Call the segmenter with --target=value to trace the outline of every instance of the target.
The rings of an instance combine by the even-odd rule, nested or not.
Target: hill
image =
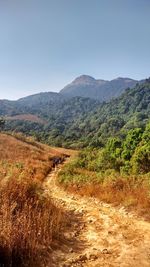
[[[150,99],[150,80],[146,80],[145,83],[137,84],[134,88],[128,89],[120,96],[107,103],[101,103],[98,101],[93,99],[80,97],[66,98],[60,94],[54,93],[43,93],[31,96],[15,101],[9,101],[5,100],[0,102],[0,115],[6,118],[5,130],[11,130],[36,136],[37,139],[57,146],[69,146],[77,147],[90,145],[94,146],[103,145],[108,137],[118,134],[121,134],[131,128],[144,126],[149,119],[150,115],[150,105],[149,107]]]
[[[127,131],[138,127],[145,127],[146,123],[150,120],[150,80],[147,80],[144,84],[138,85],[131,89],[127,89],[124,94],[108,103],[99,104],[98,102],[91,102],[91,99],[81,98],[80,97],[71,99],[64,104],[57,112],[53,118],[54,119],[50,118],[48,124],[44,128],[45,133],[41,132],[42,133],[38,135],[41,140],[58,145],[73,147],[93,146],[95,147],[104,145],[109,137],[119,135],[126,135]]]
[[[20,134],[11,135],[1,134],[0,132],[0,163],[4,162],[5,160],[5,164],[7,162],[15,168],[28,175],[32,172],[32,178],[41,181],[44,179],[47,174],[52,168],[53,164],[53,160],[55,157],[59,157],[63,159],[64,156],[63,149],[61,153],[59,150],[34,142],[32,137],[25,138],[24,136]],[[8,166],[4,164],[4,169],[6,166],[6,171],[5,175],[7,176],[7,172],[9,173],[9,168],[7,169]],[[3,175],[3,172],[0,174]]]
[[[100,103],[93,103],[91,106],[91,100],[84,98],[74,98],[65,103],[61,110],[58,110],[56,115],[54,118],[54,124],[50,119],[49,124],[51,126],[51,130],[48,135],[49,142],[59,143],[59,145],[68,146],[74,146],[78,147],[87,146],[103,146],[107,140],[108,137],[123,134],[121,135],[126,135],[127,131],[134,128],[139,127],[144,127],[150,118],[150,80],[148,80],[143,84],[137,85],[132,89],[128,89],[119,97],[113,100],[108,103],[98,104]],[[68,118],[70,113],[70,121]],[[47,132],[47,125],[45,129]]]
[[[109,81],[97,79],[97,80],[90,76],[86,75],[81,75],[83,76],[78,77],[71,83],[63,88],[60,92],[63,96],[75,97],[76,96],[86,97],[99,100],[100,102],[107,101],[120,95],[127,88],[132,88],[137,84],[135,83],[140,83],[143,81],[139,81],[128,78],[119,78]]]
[[[111,81],[97,80],[90,76],[86,75],[81,76],[76,78],[72,83],[68,85],[59,92],[61,93],[47,92],[41,93],[25,97],[15,101],[4,100],[0,100],[0,116],[14,116],[22,114],[37,114],[45,118],[49,117],[50,114],[55,114],[60,107],[63,103],[71,98],[76,97],[81,97],[94,99],[100,102],[107,101],[120,95],[126,88],[130,88],[134,87],[137,83],[141,83],[145,80],[139,81],[127,78],[118,78]]]
[[[86,134],[86,140],[90,143],[94,141],[93,146],[95,142],[104,143],[109,136],[112,136],[123,133],[122,134],[131,129],[138,127],[144,127],[150,118],[150,79],[147,79],[146,82],[140,85],[136,85],[133,89],[128,89],[119,97],[110,101],[109,103],[104,103],[101,105],[85,119],[83,127],[81,127],[82,136]],[[77,123],[81,126],[81,121]],[[88,131],[88,137],[87,135]]]
[[[22,102],[22,106],[20,106],[18,111],[18,115],[15,115],[16,109],[11,109],[11,114],[5,115],[6,122],[5,126],[5,130],[9,131],[13,131],[22,132],[28,134],[34,135],[39,139],[37,140],[46,141],[46,139],[48,143],[52,143],[58,146],[62,145],[62,141],[65,135],[68,140],[70,133],[68,130],[79,118],[84,120],[91,111],[93,111],[100,105],[98,101],[87,98],[76,97],[62,101],[62,99],[58,101],[59,105],[53,105],[49,103],[47,105],[43,104],[37,105],[37,103],[32,103],[29,109]],[[23,112],[25,109],[30,111],[30,114],[24,113]],[[73,141],[70,135],[70,141]]]
[[[2,100],[0,100],[0,115],[3,116],[7,115],[12,116],[29,113],[34,114],[39,114],[44,117],[46,118],[46,116],[53,112],[57,111],[57,110],[61,103],[63,103],[66,98],[66,97],[61,96],[57,93],[49,92],[44,92],[46,93],[41,93],[25,97],[20,99],[16,101]]]

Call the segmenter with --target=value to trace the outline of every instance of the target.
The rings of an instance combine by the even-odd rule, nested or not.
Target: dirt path
[[[69,267],[73,266],[100,267],[150,267],[150,224],[137,218],[133,215],[128,213],[122,208],[115,208],[110,205],[105,204],[93,198],[81,197],[72,195],[66,192],[56,184],[56,178],[60,168],[59,166],[56,170],[49,174],[46,180],[45,185],[46,190],[60,207],[65,210],[70,222],[66,227],[66,231],[64,233],[64,237],[60,246],[56,248],[52,254],[53,263],[50,263],[49,267]]]

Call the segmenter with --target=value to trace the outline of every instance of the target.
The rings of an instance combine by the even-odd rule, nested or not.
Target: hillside
[[[60,92],[63,96],[75,97],[76,96],[86,97],[99,100],[100,102],[107,101],[120,95],[123,93],[126,88],[133,88],[137,83],[141,83],[143,81],[138,81],[128,78],[119,78],[109,81],[97,79],[97,80],[90,76],[86,75],[81,75],[83,76],[78,77],[71,83],[63,88]]]
[[[87,75],[83,75],[78,77],[71,83],[65,86],[59,93],[49,92],[41,93],[25,97],[15,101],[4,100],[0,100],[0,115],[4,115],[7,114],[11,115],[16,115],[21,112],[21,113],[38,112],[41,110],[43,111],[43,104],[46,107],[48,112],[52,112],[56,110],[60,103],[69,98],[76,97],[83,97],[88,98],[95,99],[101,102],[107,101],[120,95],[124,92],[124,90],[128,88],[133,88],[137,83],[142,84],[145,80],[138,81],[133,79],[127,78],[117,78],[113,80],[109,81],[94,78]],[[38,110],[37,108],[38,105]]]
[[[13,136],[0,133],[0,213],[3,217],[0,232],[0,265],[9,266],[11,261],[14,266],[48,266],[49,262],[53,267],[64,266],[103,266],[108,265],[117,266],[149,266],[149,249],[150,237],[149,233],[150,225],[143,218],[149,220],[150,199],[149,194],[150,148],[150,126],[148,122],[150,117],[150,79],[146,82],[131,89],[127,89],[121,96],[107,103],[100,104],[97,100],[80,97],[69,98],[59,103],[55,112],[51,113],[49,109],[49,101],[46,106],[37,95],[32,98],[31,102],[25,99],[19,107],[23,110],[19,114],[11,113],[7,119],[4,130],[13,130],[29,134],[46,143],[69,147],[89,147],[78,152],[60,148],[52,148],[35,141],[32,137],[25,138],[22,134],[15,133]],[[60,165],[56,168],[57,158],[61,163],[67,154],[74,156],[67,159],[64,166]],[[26,100],[29,108],[32,113],[23,113]],[[131,214],[131,209],[136,215]]]
[[[120,134],[131,128],[140,127],[144,126],[149,119],[150,115],[150,80],[146,80],[146,82],[139,85],[137,84],[134,88],[128,89],[120,96],[107,103],[101,103],[98,101],[93,99],[80,97],[66,98],[61,97],[60,94],[46,93],[39,94],[16,101],[0,101],[0,114],[5,116],[6,119],[5,130],[14,130],[18,132],[20,131],[27,134],[33,135],[41,141],[58,146],[65,146],[80,147],[89,145],[96,146],[103,145],[108,137]]]
[[[33,135],[34,133],[40,140],[45,141],[47,138],[47,142],[51,143],[51,139],[57,141],[54,143],[61,146],[61,139],[64,140],[61,137],[62,133],[67,136],[67,132],[69,127],[71,128],[78,118],[82,118],[83,121],[90,112],[94,110],[99,106],[99,102],[95,100],[79,97],[69,99],[59,103],[59,105],[54,106],[54,110],[52,105],[43,105],[39,106],[34,103],[30,109],[31,114],[24,114],[21,112],[17,115],[8,115],[4,118],[6,118],[5,130],[12,130],[19,131]],[[39,111],[35,110],[35,106],[37,110],[39,107]],[[70,134],[68,131],[68,139]],[[23,105],[22,109],[25,107]]]
[[[35,142],[30,138],[26,138],[21,135],[17,135],[13,136],[0,133],[0,221],[0,266],[23,266],[42,266],[47,262],[51,261],[51,257],[48,250],[53,243],[59,240],[59,238],[62,234],[61,230],[66,220],[64,214],[44,191],[42,183],[50,171],[54,170],[55,160],[56,158],[63,162],[64,156],[63,150],[55,149]]]
[[[77,124],[82,125],[81,129],[82,135],[86,134],[86,141],[87,139],[87,132],[89,139],[89,143],[93,142],[93,145],[99,144],[104,143],[106,139],[110,136],[118,135],[122,133],[122,134],[131,129],[138,127],[143,127],[150,119],[150,79],[145,82],[145,83],[140,85],[136,85],[133,89],[128,89],[119,97],[113,100],[108,103],[104,103],[93,112],[85,119],[84,124],[80,121]]]
[[[55,113],[59,107],[61,103],[63,103],[66,98],[66,97],[61,96],[57,93],[49,92],[41,93],[22,98],[16,101],[2,100],[0,100],[0,115],[3,116],[7,115],[8,116],[12,116],[29,113],[33,114],[37,114],[42,117],[46,117],[51,113]]]
[[[72,83],[68,85],[64,88],[58,93],[50,92],[40,93],[22,98],[16,101],[0,100],[0,116],[6,116],[4,115],[13,116],[23,114],[37,114],[43,117],[47,118],[51,114],[55,113],[60,107],[63,103],[73,97],[81,97],[94,99],[100,102],[107,101],[120,95],[126,88],[130,88],[134,87],[138,83],[143,83],[145,80],[137,81],[132,79],[126,78],[118,78],[111,81],[97,80],[90,76],[86,75],[81,76],[76,78]]]
[[[114,207],[101,201],[102,199],[106,201],[112,196],[114,201],[121,200],[119,204],[122,203],[122,196],[126,195],[126,208],[134,202],[135,205],[140,202],[140,206],[144,212],[149,214],[149,199],[146,192],[142,186],[140,180],[140,188],[136,187],[131,190],[126,186],[124,190],[120,189],[120,181],[113,181],[112,188],[105,183],[103,186],[99,179],[99,186],[92,182],[92,177],[98,173],[94,172],[79,167],[78,157],[78,153],[59,148],[51,148],[45,145],[35,142],[30,138],[27,139],[21,135],[12,136],[0,133],[0,205],[1,222],[0,227],[0,264],[5,267],[10,266],[19,266],[23,267],[28,266],[51,266],[55,267],[62,266],[66,266],[70,267],[81,266],[87,267],[104,266],[127,266],[148,267],[150,262],[149,255],[150,234],[149,234],[150,224],[141,217],[132,214],[123,207],[119,206]],[[47,167],[51,167],[51,163],[55,156],[61,157],[64,153],[74,155],[72,159],[52,170],[47,172]],[[68,170],[71,184],[70,189],[66,183],[67,192],[58,182],[65,182],[68,177]],[[45,172],[44,177],[37,176],[41,168]],[[83,180],[79,179],[79,173],[83,178],[88,175],[89,180]],[[135,190],[137,199],[132,199]],[[42,184],[38,181],[42,178]],[[74,160],[77,164],[75,169]]]
[[[122,134],[126,135],[126,132],[130,129],[138,127],[143,127],[149,121],[150,117],[150,80],[147,80],[144,84],[138,85],[132,89],[127,89],[123,95],[113,100],[108,103],[104,103],[98,106],[84,117],[80,116],[77,116],[74,121],[71,121],[71,125],[65,125],[64,129],[61,133],[61,138],[63,137],[64,139],[69,145],[73,143],[78,146],[82,146],[82,144],[86,146],[90,145],[93,146],[102,146],[106,141],[108,137]]]
[[[66,111],[68,107],[68,101],[60,111],[58,109],[57,115],[54,120],[55,126],[50,129],[55,129],[55,136],[51,132],[48,139],[57,143],[57,139],[60,144],[79,147],[91,145],[92,146],[102,146],[106,141],[108,137],[117,135],[121,134],[125,134],[128,129],[145,126],[145,125],[150,118],[150,80],[147,80],[144,84],[138,85],[132,89],[127,89],[123,95],[113,100],[108,103],[99,104],[91,106],[91,110],[86,110],[85,114],[81,112],[77,113],[74,113],[68,124],[68,122],[65,116],[67,115]],[[83,108],[83,103],[91,102],[87,99],[75,98],[72,102],[71,108],[73,113],[74,107],[81,104],[81,111]],[[59,116],[61,119],[61,128],[58,120]]]
[[[52,168],[53,164],[53,159],[54,157],[58,157],[63,158],[63,151],[62,153],[55,149],[38,143],[34,142],[32,138],[25,138],[23,135],[19,134],[13,135],[15,136],[3,134],[0,133],[0,164],[4,161],[11,165],[13,165],[15,170],[15,168],[28,175],[32,172],[32,178],[35,179],[42,181],[48,172],[49,173]],[[6,166],[4,165],[4,166],[9,173],[9,168],[7,169],[7,163]],[[7,177],[7,173],[5,174]]]

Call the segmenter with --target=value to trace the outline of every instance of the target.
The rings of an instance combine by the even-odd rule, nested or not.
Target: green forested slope
[[[126,131],[138,127],[144,127],[147,122],[150,118],[150,80],[147,80],[144,84],[138,85],[132,89],[127,89],[123,95],[113,100],[108,103],[103,104],[95,111],[87,117],[84,123],[84,127],[80,130],[87,132],[87,128],[89,132],[88,138],[89,136],[89,143],[91,139],[94,145],[104,143],[109,136],[114,136],[120,134],[126,134]]]
[[[33,102],[30,106],[22,104],[19,111],[15,113],[15,109],[11,109],[11,114],[9,112],[8,115],[15,115],[29,113],[37,116],[46,120],[46,124],[42,124],[37,122],[25,120],[7,120],[7,115],[6,117],[5,130],[15,131],[33,135],[37,137],[39,141],[40,140],[49,143],[49,144],[60,145],[60,146],[69,143],[69,139],[72,144],[76,139],[80,138],[81,132],[82,131],[78,131],[80,125],[77,125],[78,128],[74,129],[76,123],[79,118],[84,121],[87,116],[91,111],[95,110],[100,105],[98,101],[87,98],[76,97],[74,98],[64,100],[63,98],[59,99],[56,104],[43,104],[37,105]]]
[[[139,127],[142,128],[146,125],[150,117],[150,80],[148,79],[145,83],[138,85],[132,89],[128,89],[119,97],[110,101],[109,103],[100,104],[98,101],[87,98],[78,97],[65,99],[57,94],[50,93],[40,94],[17,101],[11,103],[6,101],[3,105],[0,102],[0,115],[12,115],[30,113],[46,120],[45,124],[32,121],[16,120],[6,122],[5,130],[10,130],[21,131],[25,133],[35,135],[40,140],[55,145],[73,147],[78,147],[76,148],[87,146],[100,147],[104,145],[109,137],[118,136],[125,136],[128,130]]]

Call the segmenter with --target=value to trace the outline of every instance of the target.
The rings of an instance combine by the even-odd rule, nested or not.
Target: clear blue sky
[[[112,79],[119,76],[140,79],[150,76],[150,0],[0,0],[0,99],[4,98],[15,99],[24,96],[42,91],[58,91],[65,85],[81,74],[86,74],[96,77],[94,78]]]

